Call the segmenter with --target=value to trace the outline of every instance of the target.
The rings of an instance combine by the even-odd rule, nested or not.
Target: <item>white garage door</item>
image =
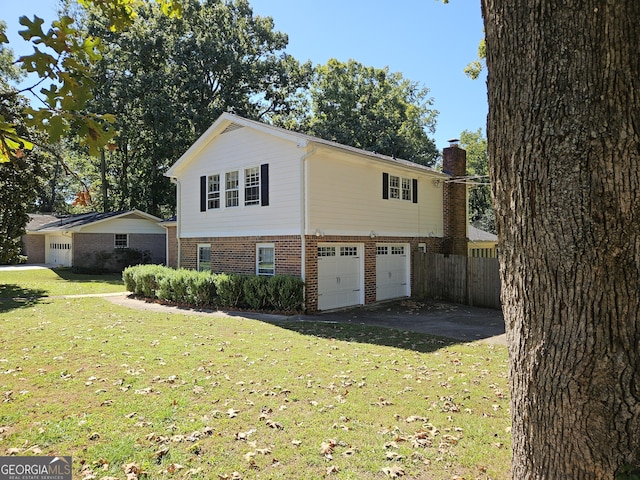
[[[47,263],[63,266],[71,266],[72,252],[71,238],[60,235],[52,235],[47,237],[48,256]]]
[[[319,244],[318,249],[318,310],[326,310],[362,304],[362,275],[361,246],[352,244]]]
[[[410,296],[409,257],[409,245],[403,244],[377,244],[376,269],[376,300],[383,300]]]

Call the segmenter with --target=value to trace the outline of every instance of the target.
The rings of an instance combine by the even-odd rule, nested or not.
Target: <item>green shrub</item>
[[[130,292],[135,292],[135,271],[136,271],[135,267],[128,267],[123,270],[122,275],[123,281],[126,289]]]
[[[243,284],[244,301],[251,309],[262,310],[267,306],[268,292],[268,285],[272,277],[254,275],[246,278]]]
[[[275,309],[281,311],[297,311],[301,309],[304,297],[304,282],[298,277],[286,275],[277,275],[270,278],[268,286],[268,300],[270,305]]]
[[[243,298],[244,291],[243,286],[246,276],[238,274],[227,274],[224,273],[215,275],[215,284],[217,292],[217,301],[219,306],[226,307],[240,307],[244,305]]]
[[[216,300],[216,287],[214,275],[208,272],[199,272],[193,271],[188,275],[184,277],[187,285],[187,303],[200,307],[214,304]]]
[[[123,280],[127,289],[135,294],[150,298],[156,298],[156,289],[158,288],[157,277],[167,270],[169,270],[166,267],[158,265],[135,265],[137,266],[127,267],[123,272]]]
[[[236,274],[214,274],[182,269],[178,270],[156,265],[139,265],[125,268],[123,272],[123,280],[128,291],[149,298],[156,298],[166,301],[198,307],[215,305],[228,308],[248,307],[258,310],[299,311],[302,305],[304,284],[300,278],[286,275],[266,276],[252,276]]]

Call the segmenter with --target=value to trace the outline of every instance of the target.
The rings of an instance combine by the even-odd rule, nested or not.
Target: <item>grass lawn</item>
[[[67,268],[59,268],[57,269],[10,270],[0,270],[0,300],[19,297],[29,299],[54,296],[84,294],[124,292],[126,291],[120,274],[101,275],[86,275],[73,273]]]
[[[116,306],[103,298],[41,298],[35,303],[0,309],[0,455],[73,455],[74,478],[128,478],[301,479],[333,478],[340,479],[412,478],[431,479],[504,479],[509,478],[510,445],[506,347],[476,343],[457,343],[420,334],[360,326],[295,322],[269,324],[253,320],[156,313]],[[56,281],[35,281],[26,288],[24,281],[12,279],[14,286],[60,294]],[[90,281],[77,288],[95,288]]]

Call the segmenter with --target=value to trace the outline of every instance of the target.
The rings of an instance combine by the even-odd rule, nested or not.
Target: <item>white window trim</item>
[[[215,173],[207,176],[207,210],[218,209],[222,208],[222,178],[221,174]],[[217,177],[217,190],[210,190],[212,176],[213,177]],[[210,206],[211,204],[217,202],[217,206]]]
[[[413,179],[405,176],[389,174],[388,179],[388,199],[413,202]],[[397,186],[392,185],[395,178],[398,181]]]
[[[275,243],[257,243],[256,246],[256,275],[267,276],[274,276],[276,268],[275,269],[276,264],[275,251]],[[271,248],[273,251],[273,268],[271,273],[264,272],[260,272],[260,248]]]
[[[243,200],[241,192],[243,191],[243,184],[244,182],[239,173],[243,170],[237,169],[239,170],[232,170],[225,172],[224,177],[224,204],[225,208],[234,208],[242,205],[242,200]],[[228,188],[228,181],[227,176],[235,173],[237,183],[236,188]],[[236,194],[236,205],[229,205],[229,201],[231,197],[228,195],[233,192],[237,193]]]
[[[260,165],[248,167],[243,169],[243,178],[242,182],[243,202],[244,206],[260,206],[261,200],[261,169]],[[247,182],[247,172],[254,169],[257,173],[257,184],[249,186]],[[257,186],[257,197],[251,201],[247,200],[247,188],[252,188]]]
[[[129,235],[127,234],[114,234],[114,248],[117,249],[125,248],[129,248]],[[126,240],[126,245],[119,245],[118,242],[118,236],[125,236]]]

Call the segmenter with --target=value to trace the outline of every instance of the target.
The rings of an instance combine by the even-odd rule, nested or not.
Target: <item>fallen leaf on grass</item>
[[[332,465],[326,468],[326,475],[328,475],[335,474],[339,472],[339,467],[336,466],[336,465]]]
[[[332,458],[332,454],[336,445],[336,441],[334,440],[329,440],[321,443],[320,453],[325,456],[325,457],[330,459]]]
[[[168,454],[169,450],[169,447],[162,447],[151,455],[151,458],[155,458],[156,462],[159,463],[164,456]]]
[[[125,474],[133,474],[137,476],[141,475],[143,472],[142,468],[137,464],[135,463],[127,463],[129,464],[124,464],[122,468],[123,468]]]
[[[381,470],[384,474],[391,478],[397,478],[405,475],[405,472],[403,468],[399,466],[395,465],[394,465],[390,467],[383,467]]]
[[[273,429],[282,430],[284,429],[284,426],[281,424],[277,422],[275,422],[271,420],[267,420],[266,423],[266,425]]]
[[[251,429],[245,432],[237,432],[235,435],[235,439],[238,440],[247,440],[250,435],[256,432],[256,430],[255,429]]]

